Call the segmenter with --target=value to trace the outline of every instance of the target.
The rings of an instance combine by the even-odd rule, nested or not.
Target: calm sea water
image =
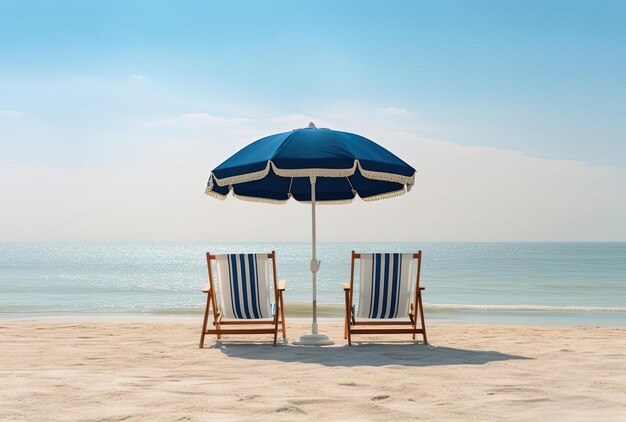
[[[484,323],[559,325],[593,325],[626,326],[626,243],[320,243],[317,256],[323,261],[318,277],[318,300],[323,306],[324,315],[340,316],[343,297],[341,283],[349,279],[351,250],[397,252],[423,251],[422,283],[427,286],[425,297],[427,319]],[[205,298],[201,292],[207,277],[204,253],[261,252],[277,250],[279,278],[288,280],[287,309],[293,316],[308,311],[311,294],[309,264],[311,246],[307,243],[273,243],[217,244],[197,242],[179,243],[118,243],[0,243],[0,318],[18,318],[51,315],[102,314],[198,314],[203,307]]]

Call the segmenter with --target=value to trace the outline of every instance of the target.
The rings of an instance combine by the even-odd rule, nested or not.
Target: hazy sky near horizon
[[[310,237],[310,209],[296,202],[281,206],[215,200],[202,194],[210,170],[247,143],[269,134],[306,126],[311,119],[323,127],[359,133],[384,145],[418,169],[416,185],[407,196],[383,201],[319,209],[319,240],[493,241],[526,240],[626,240],[626,3],[618,1],[568,1],[306,2],[14,1],[0,0],[0,241],[43,240],[110,240],[193,239],[211,241],[307,241]]]

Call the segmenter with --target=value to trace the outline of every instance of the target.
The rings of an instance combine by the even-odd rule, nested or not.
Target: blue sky
[[[244,2],[72,1],[0,1],[0,166],[36,166],[43,174],[51,168],[61,171],[89,166],[121,169],[120,157],[146,157],[167,142],[184,142],[179,152],[195,143],[221,133],[223,142],[241,146],[265,129],[290,130],[280,116],[297,116],[320,119],[337,129],[356,131],[382,121],[368,130],[378,134],[389,124],[421,139],[437,139],[460,147],[493,148],[548,160],[575,160],[583,166],[624,170],[626,159],[626,3],[618,1],[414,1]],[[201,120],[192,127],[168,124],[184,116],[183,121]],[[222,159],[207,158],[205,174]],[[377,118],[369,116],[374,109],[380,112]],[[224,148],[224,158],[234,151]]]

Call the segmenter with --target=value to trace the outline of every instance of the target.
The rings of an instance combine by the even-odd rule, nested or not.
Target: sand
[[[124,321],[104,320],[93,322],[0,321],[0,420],[299,420],[547,420],[626,420],[626,328],[578,328],[440,325],[429,326],[429,345],[385,341],[390,337],[361,337],[375,342],[345,346],[340,322],[324,323],[322,329],[337,341],[334,347],[311,348],[288,345],[276,347],[249,341],[251,337],[217,343],[210,337],[204,350],[197,347],[200,321],[183,319]],[[304,323],[292,321],[287,327],[290,340],[306,330]],[[254,337],[266,341],[267,336]]]

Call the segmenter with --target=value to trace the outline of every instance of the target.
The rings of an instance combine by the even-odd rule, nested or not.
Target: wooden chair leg
[[[279,324],[280,306],[280,296],[277,294],[275,297],[275,301],[276,307],[274,313],[274,326],[275,324],[274,335],[273,344],[275,347],[277,343],[278,331]]]
[[[350,320],[349,299],[349,293],[346,289],[345,294],[345,311],[344,332],[344,339],[348,339],[348,335]]]
[[[283,293],[281,290],[280,295],[280,310],[282,329],[282,335],[283,339],[287,339],[286,332],[286,326],[284,308],[284,304]]]
[[[275,346],[277,345],[278,329],[279,325],[278,316],[278,311],[277,309],[277,314],[275,317],[275,327],[274,334],[273,345]]]
[[[427,339],[426,332],[424,315],[423,308],[421,293],[421,291],[418,297],[419,304],[419,308],[421,323],[422,328],[423,332],[423,336],[424,344],[428,344]]]
[[[207,327],[209,309],[211,301],[211,293],[207,294],[207,301],[204,315],[202,331],[201,335],[200,340],[199,348],[203,348],[204,340]]]
[[[417,321],[416,323],[417,317],[417,310],[413,303],[410,304],[410,309],[409,314],[410,320],[413,327],[414,332],[412,334],[412,339],[414,340],[416,339],[416,335],[415,330],[417,329],[416,327]]]
[[[351,346],[351,331],[350,316],[354,324],[354,318],[355,318],[351,308],[350,307],[347,311],[349,316],[346,322],[347,322],[347,335],[348,345]]]

